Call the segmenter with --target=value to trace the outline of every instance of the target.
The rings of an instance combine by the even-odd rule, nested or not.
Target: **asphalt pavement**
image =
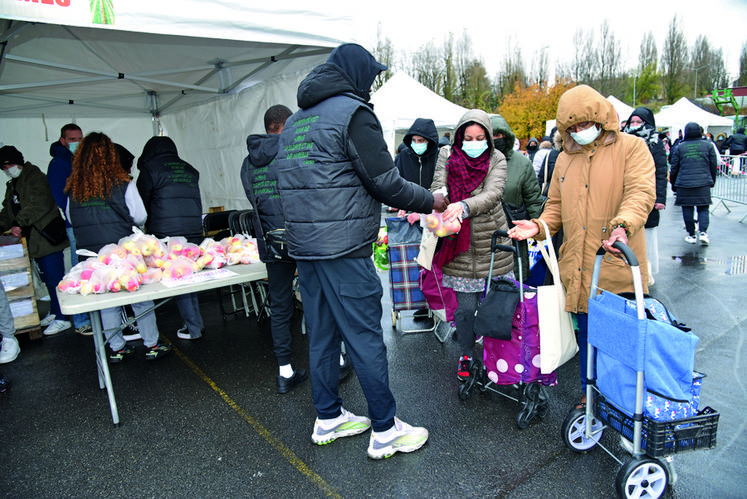
[[[13,384],[8,392],[0,394],[0,496],[9,498],[116,497],[261,497],[432,498],[457,497],[540,498],[613,498],[615,476],[621,465],[599,447],[580,454],[568,449],[561,438],[561,422],[579,398],[578,356],[558,370],[558,385],[550,388],[549,413],[522,430],[517,428],[518,403],[495,394],[478,392],[461,401],[455,372],[459,348],[453,338],[441,343],[432,333],[404,334],[392,328],[387,274],[380,272],[385,288],[382,322],[389,360],[390,384],[398,403],[398,416],[406,422],[429,428],[430,442],[420,451],[376,462],[367,458],[368,433],[317,447],[309,441],[315,416],[308,381],[284,396],[275,392],[276,361],[273,355],[268,322],[238,314],[222,321],[215,291],[199,295],[207,330],[202,340],[188,342],[175,337],[180,323],[177,307],[171,302],[156,311],[162,336],[174,345],[174,352],[159,361],[145,362],[142,342],[137,347],[137,355],[110,367],[121,420],[120,427],[113,427],[106,394],[98,386],[92,339],[70,331],[33,342],[22,336],[19,359],[0,368]],[[651,292],[699,336],[695,367],[708,375],[702,386],[701,406],[708,405],[719,411],[718,444],[715,449],[679,454],[674,458],[679,479],[664,497],[695,498],[744,498],[747,481],[746,419],[742,405],[747,395],[747,346],[745,340],[747,285],[747,223],[738,222],[747,212],[746,206],[714,207],[709,231],[711,246],[687,245],[680,210],[669,202],[659,230],[659,270]],[[346,409],[365,415],[366,403],[354,373],[340,388]],[[293,321],[295,365],[308,368],[308,342],[301,334],[301,314]],[[618,458],[626,459],[615,432],[608,429],[602,439]]]

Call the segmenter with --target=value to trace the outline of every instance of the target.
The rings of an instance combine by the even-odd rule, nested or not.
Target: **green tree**
[[[658,53],[653,33],[649,31],[642,39],[640,47],[638,64],[632,76],[629,80],[626,92],[626,97],[635,107],[638,103],[647,104],[657,98],[661,91],[661,76],[658,71]]]

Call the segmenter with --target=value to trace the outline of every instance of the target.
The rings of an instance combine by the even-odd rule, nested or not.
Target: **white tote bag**
[[[566,294],[561,281],[557,259],[548,228],[544,221],[538,220],[544,227],[546,237],[544,241],[538,241],[542,255],[553,278],[554,285],[537,286],[537,299],[539,319],[541,374],[550,374],[573,357],[578,350],[571,314],[565,310],[566,300]]]

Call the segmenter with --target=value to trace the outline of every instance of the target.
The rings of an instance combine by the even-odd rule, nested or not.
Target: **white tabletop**
[[[163,282],[143,285],[135,292],[122,291],[114,293],[110,292],[83,296],[78,294],[68,294],[56,290],[61,310],[65,315],[70,315],[146,301],[168,298],[179,295],[217,288],[240,283],[263,279],[267,277],[266,268],[263,263],[242,264],[225,267],[218,272],[222,274],[230,273],[230,274],[199,282],[167,287]],[[211,271],[202,271],[194,276],[211,275]]]

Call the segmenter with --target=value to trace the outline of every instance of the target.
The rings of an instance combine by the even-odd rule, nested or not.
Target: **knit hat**
[[[0,148],[0,167],[4,168],[7,165],[24,165],[24,160],[23,155],[13,146],[7,145]]]

